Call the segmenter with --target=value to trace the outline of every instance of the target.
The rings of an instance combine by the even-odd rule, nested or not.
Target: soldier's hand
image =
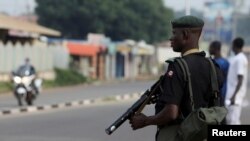
[[[134,130],[145,127],[146,125],[146,118],[148,117],[141,113],[136,113],[132,118],[131,116],[129,123],[130,123],[133,130]]]
[[[156,94],[154,95],[152,95],[149,102],[147,103],[148,105],[153,104],[155,104],[158,99],[158,95]]]

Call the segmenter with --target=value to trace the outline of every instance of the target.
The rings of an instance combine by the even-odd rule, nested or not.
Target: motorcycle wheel
[[[16,93],[14,93],[17,99],[17,101],[19,106],[23,106],[23,102],[22,101],[23,97],[24,96]]]
[[[28,93],[26,97],[27,106],[28,105],[30,106],[33,105],[33,95],[30,93]]]
[[[21,106],[23,105],[22,100],[23,96],[21,95],[17,95],[17,97],[18,105]]]

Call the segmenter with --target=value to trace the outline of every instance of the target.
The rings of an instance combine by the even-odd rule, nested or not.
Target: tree
[[[89,32],[96,33],[102,33],[114,40],[132,39],[137,40],[144,40],[151,43],[159,41],[165,40],[169,37],[170,29],[170,21],[173,17],[173,12],[169,9],[164,6],[162,0],[36,0],[37,4],[36,13],[39,17],[39,23],[45,26],[53,28],[58,30],[62,32],[63,36],[67,38],[74,38],[83,39]]]

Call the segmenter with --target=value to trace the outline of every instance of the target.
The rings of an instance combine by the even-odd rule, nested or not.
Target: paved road
[[[154,134],[156,129],[153,125],[142,130],[133,131],[130,127],[127,121],[116,130],[112,135],[107,135],[104,130],[119,117],[134,101],[129,100],[127,101],[119,102],[101,103],[93,105],[76,108],[72,108],[60,110],[47,111],[38,113],[32,113],[17,115],[13,115],[2,117],[0,117],[0,133],[1,141],[150,141],[154,140]],[[145,114],[151,114],[153,111],[151,105],[145,109]]]
[[[76,100],[89,99],[89,98],[93,99],[101,97],[111,96],[118,95],[123,95],[127,93],[142,92],[143,92],[151,86],[155,81],[121,81],[118,83],[108,83],[92,85],[87,86],[83,85],[75,86],[71,87],[59,88],[51,89],[43,91],[36,101],[35,100],[35,105],[42,105],[55,104],[64,102],[68,102]],[[18,108],[16,100],[11,94],[6,94],[8,95],[0,95],[0,110],[6,110],[11,109]],[[247,107],[244,107],[242,114],[243,117],[246,117],[242,119],[244,124],[250,123],[250,122],[247,117],[249,117],[250,117],[249,112],[250,114],[249,104],[250,98],[250,87],[248,89],[248,93],[245,99],[245,105],[249,105]],[[250,83],[248,83],[249,85],[250,86]]]
[[[50,110],[39,112],[1,116],[0,119],[0,131],[1,141],[68,141],[117,141],[126,141],[131,140],[142,141],[152,141],[154,136],[155,128],[153,125],[142,130],[134,131],[131,130],[127,122],[118,129],[110,136],[106,134],[104,130],[126,110],[134,101],[126,102],[128,101],[120,101],[118,102],[114,102],[102,103],[74,108],[70,108]],[[121,94],[138,91],[143,91],[153,84],[154,81],[150,81],[144,82],[140,81],[138,82],[126,82],[109,84],[90,86],[87,87],[81,86],[70,87],[50,90],[46,90],[37,101],[37,104],[53,103],[78,99],[93,98]],[[11,95],[5,95],[0,98],[1,107],[4,108],[4,106],[11,108],[11,104],[14,108],[16,106],[16,102]],[[242,124],[249,124],[250,110],[249,104],[243,108],[242,117]],[[145,112],[153,113],[152,107],[151,107]],[[246,100],[250,100],[250,94],[247,94]],[[250,92],[249,88],[248,93]]]
[[[108,83],[92,85],[87,85],[89,86],[82,85],[69,87],[61,88],[57,88],[43,91],[39,96],[35,102],[34,104],[37,105],[58,104],[56,103],[68,102],[76,100],[86,99],[90,98],[91,99],[102,97],[110,96],[127,94],[128,93],[143,92],[151,86],[155,81],[121,81],[118,83]],[[16,108],[17,106],[17,102],[13,95],[12,94],[9,94],[5,95],[1,95],[0,98],[0,110],[7,109]]]
[[[92,105],[75,108],[71,108],[48,111],[41,112],[37,113],[29,113],[25,114],[11,115],[0,117],[0,133],[1,141],[150,141],[154,140],[155,126],[150,126],[139,130],[133,131],[127,121],[118,128],[113,134],[109,135],[105,134],[105,129],[126,111],[129,106],[136,100],[134,99],[132,100],[117,102],[100,103]],[[244,123],[250,123],[249,117],[250,115],[249,111],[249,107],[243,109],[243,119],[242,117]],[[153,114],[153,105],[151,106],[147,106],[143,112],[147,115]]]

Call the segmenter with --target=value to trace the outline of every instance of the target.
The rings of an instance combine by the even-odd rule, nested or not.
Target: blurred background
[[[0,81],[8,81],[8,74],[24,61],[24,57],[29,57],[42,78],[46,80],[52,80],[56,79],[56,72],[69,69],[82,75],[88,80],[93,79],[104,80],[122,78],[134,78],[147,75],[156,75],[164,69],[164,61],[169,58],[180,55],[171,51],[168,40],[171,34],[170,21],[174,18],[189,14],[197,16],[205,20],[205,25],[200,42],[201,49],[206,51],[209,43],[214,40],[220,40],[223,44],[223,55],[226,56],[230,54],[230,44],[233,38],[239,36],[244,37],[247,46],[250,44],[249,28],[248,27],[250,20],[249,12],[250,2],[246,0],[188,0],[184,1],[160,0],[153,1],[147,0],[128,1],[120,0],[105,0],[101,1],[97,0],[74,0],[70,1],[64,0],[17,0],[13,1],[5,0],[1,0],[0,3],[0,51]],[[249,48],[245,47],[245,51],[248,55]]]
[[[11,72],[15,70],[28,58],[37,71],[39,77],[43,79],[43,90],[33,105],[48,105],[91,98],[108,97],[107,102],[79,109],[74,109],[23,115],[4,116],[0,116],[0,130],[1,140],[12,141],[67,141],[71,140],[78,141],[101,141],[154,140],[155,127],[148,127],[144,130],[133,131],[127,123],[112,136],[105,135],[104,129],[126,110],[136,99],[112,103],[112,96],[144,91],[151,86],[166,69],[165,60],[181,55],[172,51],[169,41],[171,34],[171,20],[186,15],[192,15],[200,17],[206,22],[200,40],[200,49],[208,53],[208,46],[214,39],[222,42],[222,55],[227,58],[231,55],[231,43],[234,38],[240,36],[246,41],[244,52],[250,59],[250,0],[244,0],[0,0],[0,107],[2,111],[18,107],[12,93],[13,85],[11,81]],[[249,123],[250,114],[247,95],[242,120],[243,125]],[[152,114],[152,107],[145,111]],[[94,84],[87,87],[78,84]],[[56,87],[58,89],[46,89]],[[69,86],[59,88],[58,86]]]

